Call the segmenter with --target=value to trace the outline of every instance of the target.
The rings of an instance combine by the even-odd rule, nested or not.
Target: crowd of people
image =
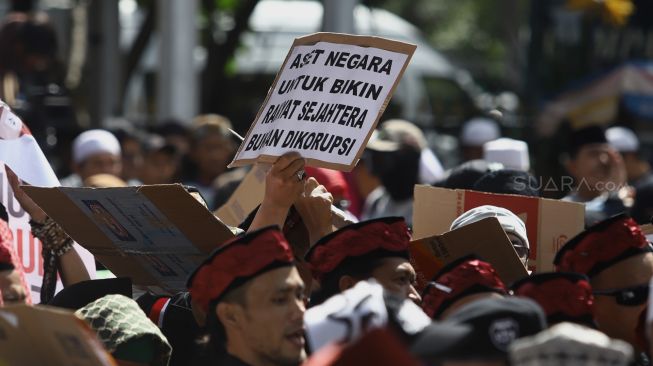
[[[349,173],[310,167],[297,152],[281,156],[266,173],[264,199],[242,224],[230,229],[238,236],[224,243],[215,242],[215,249],[188,278],[187,291],[174,294],[136,291],[130,278],[91,279],[68,234],[23,191],[20,179],[8,167],[5,171],[17,202],[30,216],[31,233],[42,242],[44,277],[39,299],[32,298],[8,225],[6,211],[0,221],[0,291],[4,304],[44,304],[74,311],[96,332],[106,349],[120,365],[412,365],[647,365],[652,341],[653,312],[647,310],[653,267],[653,248],[639,226],[651,221],[653,202],[647,198],[653,181],[649,165],[640,154],[637,136],[626,127],[589,127],[572,132],[563,162],[571,176],[565,200],[585,203],[586,229],[568,241],[557,251],[551,272],[536,272],[513,283],[506,283],[496,266],[474,253],[448,261],[422,286],[411,252],[414,185],[419,184],[541,198],[544,189],[531,172],[527,143],[501,137],[497,123],[480,117],[466,124],[460,137],[464,163],[446,171],[429,148],[421,130],[406,120],[392,120],[382,123],[372,137],[358,165]],[[128,128],[83,131],[73,142],[71,157],[72,175],[60,179],[63,186],[86,187],[123,187],[133,185],[183,183],[212,212],[227,201],[248,170],[226,168],[238,146],[228,119],[213,114],[197,117],[188,129],[171,123],[154,132],[145,133]],[[487,218],[496,218],[525,268],[529,268],[530,246],[527,227],[521,217],[503,207],[485,205],[465,211],[450,226],[453,231]],[[332,205],[346,211],[350,224],[334,227],[332,218]],[[57,277],[63,281],[64,289],[56,294]],[[438,206],[429,215],[438,215]]]

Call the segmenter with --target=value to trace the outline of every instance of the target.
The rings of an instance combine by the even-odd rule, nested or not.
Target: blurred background
[[[60,177],[69,174],[70,143],[81,130],[97,127],[129,131],[135,129],[170,136],[189,127],[196,115],[215,113],[228,117],[235,130],[244,135],[252,122],[294,38],[321,30],[382,36],[418,44],[418,49],[382,119],[400,117],[415,123],[424,131],[429,145],[447,169],[461,162],[459,139],[462,124],[474,117],[494,117],[503,135],[528,141],[534,171],[541,177],[560,175],[561,141],[570,131],[590,124],[621,125],[634,129],[647,153],[653,142],[653,2],[644,0],[456,0],[10,0],[0,1],[3,23],[0,33],[0,95],[29,125]],[[492,110],[502,111],[502,117],[488,114]],[[129,151],[123,142],[123,159]]]

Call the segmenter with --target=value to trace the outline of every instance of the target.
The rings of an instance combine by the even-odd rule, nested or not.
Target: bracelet
[[[72,249],[73,241],[65,232],[61,226],[49,217],[47,217],[43,223],[38,223],[32,220],[30,222],[32,234],[40,240],[42,244],[43,253],[47,252],[57,257],[62,255]]]

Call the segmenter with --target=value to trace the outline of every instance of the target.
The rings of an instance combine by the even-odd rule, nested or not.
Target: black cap
[[[469,190],[473,189],[475,183],[486,173],[503,168],[503,164],[492,162],[488,162],[481,159],[477,159],[468,161],[456,167],[451,170],[443,185],[444,188],[455,189],[465,189]]]
[[[410,352],[425,362],[437,362],[441,361],[462,359],[470,353],[469,345],[472,344],[474,332],[472,326],[465,324],[457,324],[441,322],[433,322],[418,334],[410,346]]]
[[[105,279],[82,281],[67,287],[62,290],[52,298],[48,305],[63,308],[75,310],[79,309],[98,299],[111,294],[120,294],[130,298],[132,297],[132,282],[130,278],[112,278],[110,279]]]
[[[608,144],[607,139],[605,135],[605,130],[599,126],[595,125],[572,131],[569,139],[568,152],[571,157],[575,157],[582,147],[587,145],[594,144]]]
[[[544,312],[538,304],[529,299],[510,297],[504,298],[487,298],[472,302],[460,308],[448,317],[445,323],[464,324],[472,327],[471,343],[467,344],[466,351],[458,357],[462,359],[502,359],[507,357],[509,346],[514,340],[540,332],[547,326]]]
[[[502,169],[500,170],[487,172],[473,185],[473,190],[482,192],[504,194],[512,194],[533,197],[540,197],[539,184],[534,176],[528,173],[523,171],[511,169]]]

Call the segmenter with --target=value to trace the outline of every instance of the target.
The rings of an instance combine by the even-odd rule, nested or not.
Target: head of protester
[[[297,365],[305,359],[303,317],[305,309],[304,298],[304,285],[294,264],[294,258],[289,244],[277,227],[267,227],[238,237],[215,250],[192,274],[188,282],[193,307],[197,307],[207,314],[207,329],[210,335],[209,345],[225,364],[245,364],[254,366],[271,365]]]
[[[172,350],[167,340],[156,325],[151,322],[135,301],[125,296],[117,294],[112,294],[100,298],[79,309],[76,314],[86,321],[98,336],[108,352],[112,354],[119,366],[167,366]]]
[[[594,298],[588,276],[577,273],[557,272],[532,274],[516,282],[511,287],[511,293],[515,296],[527,297],[538,303],[544,311],[547,317],[547,324],[552,325],[564,322],[570,322],[593,328],[597,327],[594,317]]]
[[[418,302],[420,298],[414,286],[416,279],[416,273],[409,260],[409,245],[411,237],[404,219],[397,217],[387,217],[362,222],[346,226],[320,239],[308,252],[305,257],[314,276],[320,285],[320,290],[311,297],[311,305],[318,304],[330,297],[352,287],[358,282],[372,277],[388,290],[396,292],[401,296],[406,297]]]
[[[487,173],[503,169],[503,165],[499,163],[494,163],[479,159],[470,160],[450,170],[449,174],[446,179],[436,186],[452,189],[462,189],[473,190],[476,182]]]
[[[589,277],[593,289],[594,301],[594,313],[599,329],[611,337],[627,341],[637,349],[642,349],[643,340],[637,336],[637,331],[648,303],[649,281],[653,274],[653,249],[635,221],[626,215],[619,215],[603,221],[587,229],[567,242],[556,255],[554,263],[557,271],[582,273]]]
[[[567,150],[568,156],[565,167],[576,183],[573,192],[566,198],[572,201],[581,202],[587,202],[604,193],[617,190],[626,182],[626,173],[623,158],[608,142],[603,128],[596,126],[590,126],[572,132],[570,136]]]
[[[536,334],[545,329],[547,325],[544,313],[540,307],[533,300],[508,296],[500,298],[487,298],[469,303],[453,312],[447,319],[445,323],[471,326],[472,332],[470,340],[456,357],[449,356],[451,359],[441,363],[447,366],[465,366],[469,365],[488,366],[507,366],[509,348],[513,342],[521,338]]]
[[[388,120],[382,124],[367,144],[368,160],[365,164],[370,170],[372,174],[379,178],[382,185],[370,193],[365,204],[363,215],[364,219],[377,218],[387,216],[402,216],[408,221],[412,220],[412,202],[414,185],[421,182],[430,184],[436,181],[443,173],[439,162],[435,163],[440,168],[434,167],[427,162],[437,158],[430,156],[425,137],[421,130],[414,124],[404,120]]]
[[[91,176],[98,174],[109,174],[117,177],[121,177],[122,165],[121,150],[120,143],[114,135],[104,130],[96,129],[83,132],[74,140],[72,153],[75,172],[82,181]]]
[[[530,253],[530,246],[525,223],[516,215],[509,210],[501,207],[489,205],[484,205],[468,210],[453,221],[449,230],[454,230],[472,223],[477,222],[486,218],[493,217],[497,218],[503,229],[510,240],[517,254],[524,265],[527,266]]]
[[[464,305],[477,300],[490,297],[501,297],[507,295],[506,287],[491,264],[480,259],[474,255],[468,255],[451,262],[443,267],[428,284],[422,295],[422,308],[426,314],[435,319],[443,319]]]
[[[607,129],[605,133],[608,143],[622,155],[625,167],[628,182],[636,188],[640,185],[646,183],[650,183],[653,179],[653,173],[649,162],[644,157],[644,155],[640,149],[640,141],[634,131],[626,127],[620,126],[616,126]]]
[[[481,117],[475,117],[465,123],[463,126],[460,137],[460,143],[463,162],[472,160],[483,159],[483,145],[487,142],[495,140],[501,137],[501,132],[498,124],[492,119]]]

